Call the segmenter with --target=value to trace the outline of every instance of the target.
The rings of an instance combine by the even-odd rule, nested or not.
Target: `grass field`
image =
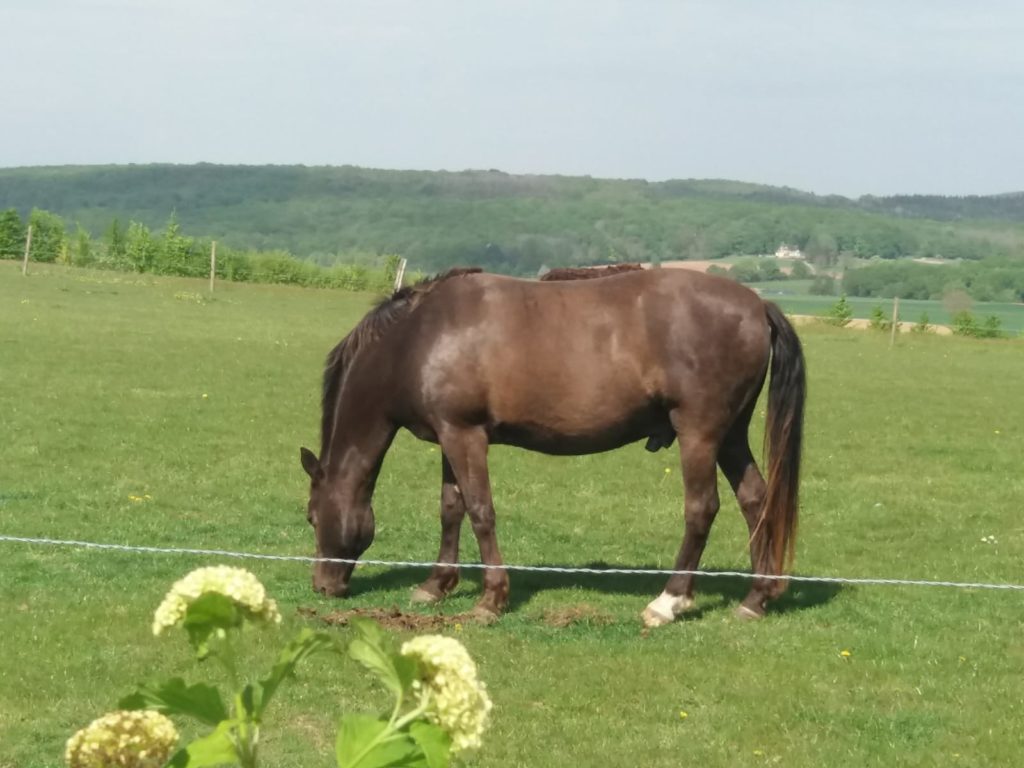
[[[747,584],[737,580],[704,579],[694,615],[645,636],[637,615],[662,586],[662,578],[512,575],[512,610],[494,627],[465,626],[461,634],[495,700],[493,726],[472,766],[925,766],[1001,766],[1019,764],[1024,732],[1024,593],[895,587],[794,586],[763,622],[743,624],[731,615]],[[319,381],[324,354],[369,306],[370,296],[285,287],[225,285],[208,301],[201,282],[52,269],[21,278],[16,265],[0,262],[0,534],[311,555],[313,538],[304,517],[306,481],[297,459],[299,445],[317,446]],[[892,351],[883,335],[813,326],[802,329],[810,374],[798,573],[1024,582],[1022,342],[903,337]],[[173,580],[197,565],[218,562],[203,557],[83,552],[0,542],[0,767],[58,767],[67,735],[110,708],[140,680],[195,672],[182,637],[151,637],[151,614]],[[559,459],[499,448],[491,452],[500,540],[509,563],[671,567],[683,528],[676,450],[649,454],[638,444],[607,455]],[[351,661],[312,658],[277,702],[265,728],[264,765],[284,768],[330,767],[338,715],[382,706],[386,698]],[[435,448],[402,434],[385,463],[376,499],[377,538],[367,557],[423,560],[435,557],[438,540],[439,455]],[[402,605],[423,572],[366,568],[356,572],[353,597],[344,604],[312,594],[305,564],[248,562],[283,606],[283,637],[312,622],[295,609]],[[723,482],[724,503],[703,564],[714,569],[747,568],[742,519]],[[455,614],[474,605],[479,581],[467,572],[457,594],[439,610]],[[550,613],[583,607],[592,618],[558,629]],[[252,653],[268,653],[281,641],[273,631],[252,634]],[[467,525],[462,557],[478,558]]]

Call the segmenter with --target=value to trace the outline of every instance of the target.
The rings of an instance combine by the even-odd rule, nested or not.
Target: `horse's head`
[[[316,557],[357,560],[373,541],[375,528],[373,510],[368,500],[360,500],[359,489],[346,488],[343,483],[331,482],[317,457],[309,449],[301,448],[301,464],[310,477],[311,483],[306,517],[315,531]],[[347,595],[354,563],[316,562],[313,571],[313,589],[325,595],[343,597]]]

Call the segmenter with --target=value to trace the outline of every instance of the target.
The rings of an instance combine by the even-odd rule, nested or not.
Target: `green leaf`
[[[403,656],[400,653],[392,654],[392,660],[398,678],[403,691],[407,692],[411,689],[412,683],[420,677],[420,669],[419,662],[414,658]]]
[[[372,644],[361,638],[356,638],[350,643],[349,653],[352,658],[362,664],[377,676],[389,690],[396,694],[400,694],[405,690],[402,679],[396,667],[394,658],[396,654],[386,651],[378,645]]]
[[[209,654],[206,642],[216,630],[236,628],[242,624],[244,616],[242,610],[229,598],[218,593],[205,593],[190,604],[187,609],[183,625],[189,636],[190,641],[197,650],[201,659]]]
[[[118,705],[123,709],[152,709],[165,714],[179,714],[189,716],[209,725],[215,726],[229,716],[217,688],[201,683],[188,687],[182,678],[174,678],[162,683],[140,685],[136,692],[122,699]]]
[[[407,693],[418,674],[418,665],[414,660],[405,658],[393,650],[390,637],[383,634],[376,623],[365,619],[353,619],[352,624],[359,636],[350,642],[349,655],[372,671],[393,693],[402,694]]]
[[[339,768],[428,768],[422,749],[406,734],[396,733],[385,742],[377,745],[365,752],[370,744],[387,729],[387,722],[367,715],[357,714],[343,716],[336,743],[336,757]]]
[[[423,752],[428,768],[448,768],[451,748],[451,740],[447,733],[437,725],[423,721],[417,721],[412,723],[409,729],[411,737]]]
[[[385,637],[381,630],[379,625],[373,620],[359,617],[352,617],[349,621],[350,626],[365,640],[374,645],[381,647],[385,641]]]
[[[254,718],[258,720],[263,714],[270,701],[283,681],[293,674],[298,664],[306,658],[316,653],[327,651],[340,651],[336,638],[325,632],[315,632],[309,629],[303,629],[281,652],[269,675],[253,685],[252,710]]]
[[[213,732],[206,736],[192,742],[174,755],[171,761],[167,764],[168,768],[203,768],[228,764],[236,764],[239,759],[231,739],[231,730],[236,723],[232,721],[222,721]]]

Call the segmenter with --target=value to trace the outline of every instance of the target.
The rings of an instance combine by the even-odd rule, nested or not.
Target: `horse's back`
[[[681,270],[649,270],[584,281],[542,283],[488,274],[468,274],[442,284],[416,312],[418,317],[406,337],[408,392],[425,418],[488,423],[494,440],[557,453],[575,453],[610,448],[666,430],[667,412],[686,403],[698,408],[729,407],[762,379],[768,358],[768,329],[761,300],[753,292],[729,280]]]

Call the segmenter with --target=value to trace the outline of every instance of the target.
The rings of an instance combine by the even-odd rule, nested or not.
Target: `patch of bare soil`
[[[352,618],[365,618],[374,620],[386,629],[392,630],[411,631],[436,630],[451,625],[472,622],[478,622],[479,618],[471,614],[444,615],[434,614],[429,615],[404,612],[395,605],[388,609],[376,608],[359,608],[329,612],[321,615],[315,608],[299,608],[298,613],[303,616],[315,619],[326,624],[336,626],[347,626]]]
[[[565,628],[579,623],[599,625],[606,625],[612,623],[614,619],[611,615],[602,612],[588,604],[578,604],[580,605],[546,609],[543,614],[543,621],[551,627],[560,628]]]

